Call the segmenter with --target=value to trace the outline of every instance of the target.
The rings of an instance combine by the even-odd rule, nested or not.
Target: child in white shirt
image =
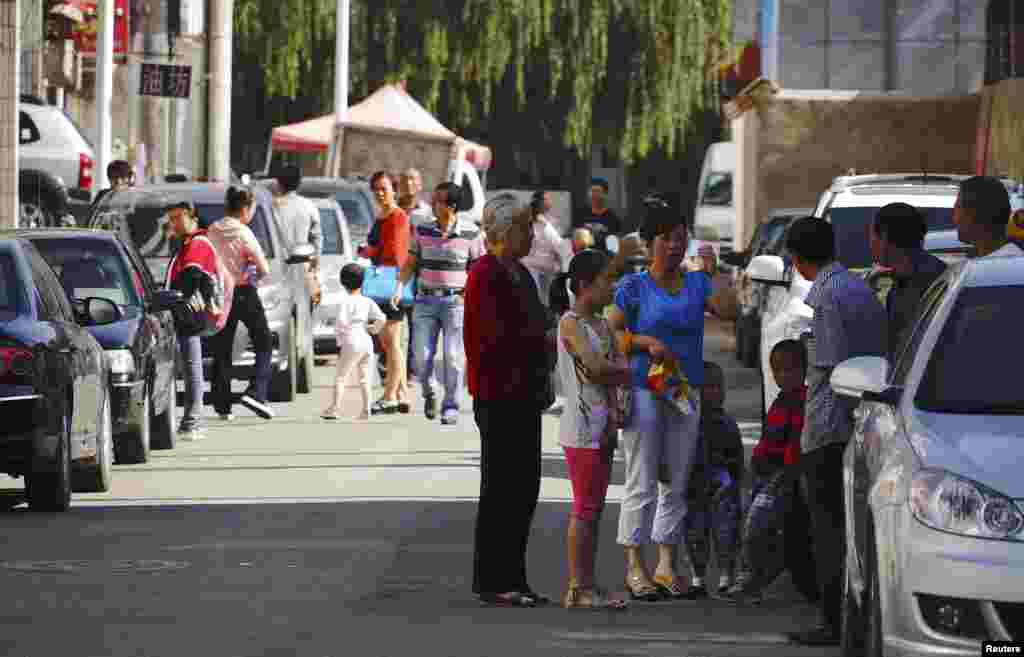
[[[339,419],[345,386],[353,368],[358,368],[362,400],[362,412],[357,418],[364,421],[370,417],[371,382],[370,378],[373,352],[372,334],[377,334],[385,325],[386,317],[378,305],[372,300],[362,295],[361,290],[364,278],[364,269],[357,264],[351,263],[341,268],[340,282],[348,294],[341,303],[336,322],[336,333],[339,352],[333,402],[321,415],[325,419]]]

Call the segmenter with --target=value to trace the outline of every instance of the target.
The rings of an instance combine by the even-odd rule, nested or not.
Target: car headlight
[[[278,288],[274,287],[270,288],[259,288],[259,294],[263,307],[266,312],[272,312],[278,308],[284,300],[284,296]]]
[[[984,538],[1024,540],[1024,514],[1013,500],[978,483],[942,470],[925,469],[917,472],[912,479],[909,497],[909,505],[914,516],[924,524],[935,529],[965,536]]]
[[[114,349],[105,351],[106,358],[110,372],[113,375],[124,378],[134,374],[135,370],[134,358],[131,352],[126,349]]]

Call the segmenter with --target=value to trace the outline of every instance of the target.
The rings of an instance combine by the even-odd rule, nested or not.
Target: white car
[[[19,105],[19,181],[20,223],[22,227],[53,226],[62,218],[59,214],[72,209],[83,219],[92,197],[95,155],[89,142],[69,117],[58,107],[44,104],[29,97],[23,97]]]
[[[1024,353],[1019,347],[1020,326],[1024,323],[1024,257],[989,257],[965,261],[949,269],[926,294],[910,340],[892,368],[884,358],[860,357],[844,361],[832,372],[831,385],[838,394],[862,400],[855,412],[855,430],[844,454],[846,557],[842,638],[844,655],[936,655],[960,657],[979,655],[981,641],[1024,641],[1024,451],[1024,393],[1020,384]]]
[[[314,351],[317,355],[337,352],[335,322],[341,301],[347,293],[341,286],[339,278],[340,270],[347,264],[355,260],[355,254],[345,213],[336,201],[330,197],[311,199],[319,210],[323,237],[323,249],[320,259],[319,278],[322,294],[320,304],[314,309],[313,324]]]
[[[926,240],[926,246],[942,244],[943,250],[949,246],[949,231],[955,231],[952,214],[958,192],[958,183],[970,176],[962,175],[884,174],[837,177],[828,191],[823,193],[814,214],[831,222],[835,232],[838,260],[852,271],[867,275],[873,270],[868,231],[878,210],[889,203],[904,202],[914,206],[924,213],[930,234],[947,236],[945,240]],[[760,356],[764,409],[769,408],[779,391],[770,369],[769,356],[774,346],[784,339],[798,339],[810,329],[813,313],[804,301],[812,283],[804,279],[781,256],[758,256],[746,267],[749,280],[766,284],[767,299],[762,310],[761,352]],[[1005,179],[1008,188],[1015,188],[1017,184]]]

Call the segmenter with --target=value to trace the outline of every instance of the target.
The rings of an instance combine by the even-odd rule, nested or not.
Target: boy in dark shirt
[[[701,387],[701,414],[698,438],[698,452],[689,481],[686,544],[692,575],[690,588],[685,597],[693,600],[706,596],[705,576],[710,555],[711,533],[715,534],[716,561],[722,573],[718,588],[724,591],[731,584],[733,565],[737,544],[740,509],[739,494],[744,457],[741,435],[737,423],[724,411],[725,383],[724,371],[717,364],[705,361],[704,383]]]
[[[777,535],[786,525],[787,515],[793,507],[800,450],[800,438],[803,428],[807,387],[805,383],[807,357],[804,345],[796,340],[783,340],[774,347],[769,360],[773,375],[781,390],[768,411],[761,438],[753,451],[751,460],[752,478],[751,502],[746,511],[743,523],[744,534],[740,554],[740,561],[735,583],[723,596],[733,602],[759,602],[762,589],[782,568],[772,568],[762,562],[770,556],[781,564],[779,550],[757,549],[760,543]]]
[[[595,178],[591,181],[590,196],[590,205],[577,211],[572,223],[572,229],[587,228],[593,236],[594,248],[610,253],[607,243],[608,236],[620,236],[623,231],[622,221],[614,211],[607,207],[607,197],[609,190],[609,185],[607,181],[601,178]]]

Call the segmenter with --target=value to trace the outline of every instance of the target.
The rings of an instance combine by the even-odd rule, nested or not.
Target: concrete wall
[[[988,132],[987,139],[988,146],[984,172],[989,175],[1009,176],[1019,180],[1024,180],[1024,110],[1024,79],[1008,79],[987,87],[983,92],[984,97],[983,110],[979,119],[979,133]],[[984,139],[980,138],[981,148],[984,148]]]
[[[784,90],[757,111],[757,119],[744,115],[732,124],[743,162],[739,175],[749,182],[748,170],[756,176],[756,185],[738,184],[736,192],[738,232],[748,240],[754,226],[773,209],[787,207],[814,207],[821,193],[829,187],[833,178],[853,167],[859,173],[897,173],[927,171],[934,173],[972,173],[974,165],[979,102],[978,95],[923,98],[899,95],[822,92],[797,92]]]

